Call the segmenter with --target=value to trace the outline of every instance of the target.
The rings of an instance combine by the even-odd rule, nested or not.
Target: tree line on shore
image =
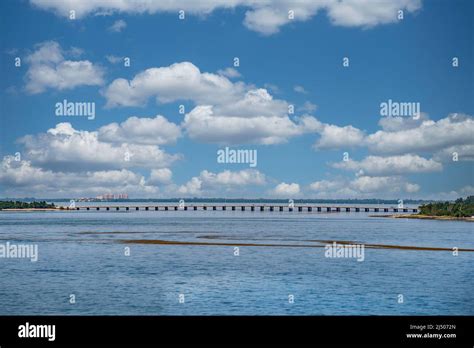
[[[460,198],[453,202],[440,202],[425,204],[420,207],[420,215],[439,216],[468,217],[474,216],[474,196],[468,196],[466,199]]]
[[[54,209],[55,207],[54,203],[47,203],[46,201],[32,202],[9,201],[0,201],[0,210],[5,209]]]

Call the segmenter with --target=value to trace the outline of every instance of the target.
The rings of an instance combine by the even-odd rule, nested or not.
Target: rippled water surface
[[[413,314],[417,315],[474,314],[474,252],[462,251],[456,256],[450,251],[366,248],[364,262],[346,258],[325,258],[324,240],[333,240],[364,244],[474,249],[474,225],[468,222],[450,221],[433,221],[371,217],[366,213],[338,213],[179,211],[157,212],[151,211],[109,212],[0,212],[0,243],[33,243],[38,245],[39,261],[0,258],[0,314],[35,314],[208,315],[218,314],[281,315]],[[123,243],[135,240],[166,241],[170,244]],[[69,304],[70,294],[75,294],[76,304]],[[234,244],[242,244],[236,257]],[[177,242],[192,242],[200,245],[174,244]],[[265,244],[271,246],[245,246],[245,244]],[[125,247],[130,247],[130,256],[125,255]],[[289,295],[294,295],[294,303],[289,303]],[[184,303],[180,303],[180,294],[184,294]],[[403,294],[403,304],[397,301]]]

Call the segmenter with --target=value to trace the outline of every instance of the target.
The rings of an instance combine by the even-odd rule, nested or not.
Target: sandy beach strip
[[[386,215],[369,215],[369,217],[374,217],[395,218],[415,219],[428,220],[453,221],[461,221],[474,222],[474,218],[472,217],[464,217],[442,216],[433,216],[429,215],[411,214],[388,214],[390,215],[384,214]]]

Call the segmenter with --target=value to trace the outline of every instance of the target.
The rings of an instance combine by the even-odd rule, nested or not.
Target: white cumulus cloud
[[[364,144],[364,132],[350,125],[341,127],[336,125],[324,124],[320,131],[320,138],[316,143],[314,147],[317,149],[334,149],[350,147],[355,147],[360,146]]]
[[[238,78],[242,76],[242,75],[234,68],[229,67],[225,69],[221,69],[217,71],[218,74],[229,78]]]
[[[404,155],[383,157],[379,156],[369,156],[360,161],[355,161],[351,159],[347,161],[343,161],[331,164],[335,168],[357,172],[358,175],[382,176],[391,175],[399,175],[417,173],[426,173],[440,171],[443,169],[442,164],[431,159],[426,159],[417,155],[406,154]]]
[[[164,116],[158,115],[154,118],[147,118],[131,117],[120,124],[116,123],[111,123],[102,127],[98,131],[98,138],[100,141],[116,143],[127,143],[151,145],[156,145],[173,144],[181,135],[180,126],[168,121]]]
[[[155,145],[145,145],[130,143],[113,143],[100,141],[98,131],[86,131],[74,129],[70,123],[58,123],[55,128],[50,129],[45,133],[24,136],[18,142],[24,146],[26,157],[35,165],[54,170],[69,171],[103,170],[140,167],[145,168],[154,168],[167,167],[181,157],[177,155],[170,155]]]
[[[447,117],[436,121],[429,120],[423,121],[417,128],[404,129],[392,132],[381,130],[367,136],[366,140],[366,144],[372,152],[388,154],[394,154],[420,152],[434,152],[441,151],[449,147],[474,144],[474,121],[471,116],[460,114],[452,114]]]
[[[48,89],[66,90],[84,85],[89,86],[102,85],[104,81],[103,77],[104,73],[102,68],[87,60],[74,61],[65,59],[64,55],[64,51],[56,41],[48,41],[37,45],[35,51],[26,57],[26,60],[29,65],[26,75],[26,84],[25,88],[28,93],[35,94],[41,93]]]
[[[193,195],[200,196],[206,194],[211,194],[216,192],[229,191],[238,189],[240,190],[248,186],[256,185],[258,186],[266,184],[266,178],[264,174],[254,169],[247,169],[239,171],[234,171],[226,170],[218,173],[214,173],[206,170],[202,171],[199,176],[193,178],[183,185],[178,188],[178,192],[184,195]]]
[[[261,116],[251,117],[232,117],[215,114],[212,106],[198,106],[185,116],[185,119],[182,125],[191,139],[197,140],[203,142],[230,144],[240,144],[244,143],[263,144],[268,145],[282,143],[286,142],[289,138],[313,131],[312,124],[312,120],[304,117],[295,121],[290,120],[288,117],[280,117],[276,116],[270,117]]]
[[[172,171],[168,168],[162,168],[158,169],[152,169],[150,173],[150,175],[147,181],[148,184],[154,185],[167,184],[171,183],[172,179]]]
[[[427,154],[432,154],[434,159],[438,161],[447,159],[452,160],[453,152],[457,152],[460,160],[471,160],[474,156],[474,120],[472,116],[464,114],[451,114],[437,121],[431,120],[423,116],[418,120],[403,120],[399,118],[386,118],[378,123],[384,128],[368,135],[361,130],[350,125],[341,127],[334,125],[322,124],[317,131],[321,136],[313,146],[317,149],[346,149],[350,147],[366,147],[371,153],[382,155]]]
[[[227,77],[216,74],[208,73],[203,73],[193,64],[189,62],[174,63],[168,67],[150,68],[138,74],[130,81],[122,78],[116,79],[105,89],[104,94],[107,100],[107,107],[124,106],[139,106],[145,103],[150,97],[154,97],[160,102],[164,103],[179,100],[191,100],[199,104],[214,104],[217,100],[221,103],[231,100],[242,94],[244,85],[241,83],[232,83]]]
[[[6,187],[4,193],[11,197],[22,197],[34,195],[38,196],[56,198],[65,198],[94,197],[97,195],[105,193],[128,193],[139,197],[156,196],[159,190],[156,186],[146,186],[143,176],[125,169],[116,170],[84,171],[74,173],[59,171],[55,171],[34,166],[30,161],[25,160],[19,161],[15,161],[13,157],[7,155],[0,164],[0,184]]]
[[[334,180],[322,180],[311,183],[309,187],[315,197],[320,198],[372,198],[376,197],[395,198],[400,198],[402,194],[411,194],[419,191],[420,185],[408,182],[401,176],[394,176],[360,176],[351,180],[338,178]]]
[[[300,185],[296,183],[292,183],[290,184],[283,182],[279,184],[271,191],[272,195],[283,197],[294,197],[300,194]]]
[[[190,100],[196,105],[191,111],[187,113],[181,127],[193,139],[202,142],[236,144],[240,143],[271,144],[286,142],[289,138],[314,131],[322,125],[310,116],[306,116],[292,120],[288,114],[288,104],[285,100],[275,99],[265,88],[260,88],[240,82],[233,82],[223,75],[202,72],[191,62],[174,63],[169,67],[151,68],[139,73],[132,80],[118,79],[114,80],[104,91],[108,107],[143,105],[148,99],[153,97],[160,103],[167,103],[179,100]]]

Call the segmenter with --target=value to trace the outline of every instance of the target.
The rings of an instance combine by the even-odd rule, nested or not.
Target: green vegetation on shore
[[[56,208],[53,202],[50,204],[45,201],[35,202],[31,202],[9,201],[0,201],[0,210],[5,209],[52,209]]]
[[[465,199],[460,198],[453,202],[441,202],[425,204],[420,206],[420,215],[435,216],[467,217],[474,216],[474,196],[470,196]]]

